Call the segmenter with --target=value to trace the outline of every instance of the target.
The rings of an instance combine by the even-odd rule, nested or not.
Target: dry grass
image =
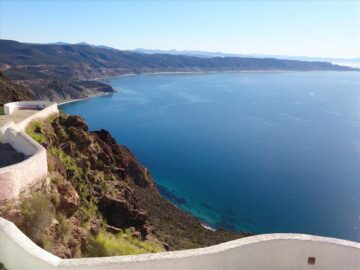
[[[103,228],[98,235],[91,238],[88,245],[87,250],[87,256],[92,257],[114,256],[129,255],[161,252],[165,250],[160,243],[153,242],[149,241],[142,241],[136,238],[129,233],[125,231],[123,231],[115,235],[107,232]]]
[[[44,231],[50,226],[53,219],[55,215],[55,211],[50,200],[49,196],[42,194],[37,193],[33,193],[31,197],[27,198],[22,202],[21,209],[21,213],[25,216],[26,220],[26,234],[33,240],[37,243],[41,243],[44,235]]]

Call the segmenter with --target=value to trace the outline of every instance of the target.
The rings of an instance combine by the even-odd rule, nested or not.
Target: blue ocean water
[[[258,233],[283,232],[306,233],[360,241],[360,74],[355,72],[317,72],[184,74],[168,75],[144,75],[114,78],[107,80],[118,92],[114,94],[63,105],[62,109],[67,113],[83,115],[92,129],[104,128],[110,130],[118,142],[129,147],[143,164],[149,168],[164,194],[179,206],[213,227]]]

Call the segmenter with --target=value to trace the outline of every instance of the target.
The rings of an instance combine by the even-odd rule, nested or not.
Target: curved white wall
[[[58,107],[56,103],[45,102],[41,102],[40,106],[44,106],[46,105],[47,107],[43,109],[28,117],[20,122],[16,124],[16,129],[20,131],[21,130],[25,129],[28,124],[33,121],[37,119],[43,119],[55,114],[57,115],[59,112]],[[20,106],[19,104],[16,106]]]
[[[23,132],[19,132],[12,128],[8,128],[5,132],[3,139],[3,142],[9,143],[19,152],[21,152],[30,157],[19,163],[6,167],[0,168],[0,201],[10,199],[15,197],[28,186],[46,178],[48,171],[46,149],[40,145]]]
[[[14,102],[8,103],[4,105],[4,113],[7,114],[11,114],[15,111],[21,108],[37,109],[40,110],[44,109],[55,103],[51,102],[45,101],[20,101],[18,102]]]
[[[210,247],[190,250],[140,255],[94,258],[70,259],[61,259],[49,253],[37,246],[29,239],[12,223],[0,217],[0,237],[1,241],[0,252],[0,260],[10,270],[20,269],[25,270],[41,269],[96,270],[116,270],[120,269],[135,270],[144,270],[148,269],[159,270],[228,270],[232,269],[267,270],[295,270],[310,269],[333,270],[360,270],[360,244],[354,242],[337,239],[297,234],[271,234],[254,236],[228,242]],[[315,264],[308,264],[309,257],[315,258]]]
[[[28,108],[33,106],[40,107],[46,107],[16,124],[12,122],[8,122],[4,126],[0,127],[0,141],[3,143],[10,143],[13,148],[27,156],[31,156],[19,163],[6,167],[0,168],[0,201],[17,197],[27,186],[34,184],[46,177],[48,172],[46,149],[39,144],[26,134],[23,131],[31,121],[38,119],[46,118],[54,114],[58,114],[58,109],[56,103],[38,101],[33,101],[29,102],[17,102],[5,104],[6,112],[11,113],[20,107],[24,107]]]

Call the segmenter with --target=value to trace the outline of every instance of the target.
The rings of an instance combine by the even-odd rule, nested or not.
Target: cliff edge
[[[161,196],[149,171],[139,163],[130,150],[116,142],[107,130],[89,131],[87,124],[81,117],[62,114],[58,117],[53,117],[45,121],[35,121],[28,126],[26,132],[47,149],[48,157],[49,177],[39,186],[35,186],[23,193],[18,200],[9,201],[0,207],[0,214],[14,223],[36,243],[52,253],[63,258],[124,255],[203,247],[245,236],[244,234],[221,231],[213,231],[205,229],[198,220],[177,208]]]

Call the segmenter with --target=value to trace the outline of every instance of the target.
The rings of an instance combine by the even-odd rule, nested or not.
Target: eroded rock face
[[[51,125],[54,134],[47,134],[47,136],[52,138],[53,145],[59,148],[68,155],[75,158],[76,162],[67,168],[63,168],[57,158],[52,161],[53,165],[60,175],[64,175],[69,182],[68,184],[58,184],[57,189],[61,196],[61,203],[68,217],[74,215],[79,207],[80,200],[78,196],[82,196],[86,203],[91,203],[96,205],[110,226],[117,228],[122,228],[135,227],[138,231],[147,232],[144,226],[148,217],[147,212],[139,207],[134,195],[130,182],[151,190],[157,193],[156,187],[147,169],[140,165],[130,151],[126,148],[117,144],[115,140],[108,131],[103,129],[99,131],[89,132],[88,127],[82,118],[75,116],[58,117]],[[102,222],[95,218],[90,221],[90,230],[94,233],[98,233]],[[75,170],[73,167],[79,167]]]
[[[31,93],[26,89],[24,87],[17,84],[12,81],[5,76],[4,76],[2,72],[0,72],[0,104],[4,104],[10,102],[27,100],[31,100]]]
[[[125,228],[133,226],[142,229],[148,216],[147,212],[140,209],[135,205],[131,203],[133,201],[125,197],[114,197],[109,195],[105,195],[100,202],[100,208],[107,220],[109,225],[119,228]]]
[[[218,243],[239,237],[239,235],[223,232],[211,232],[203,228],[199,221],[185,213],[160,196],[156,186],[148,170],[138,162],[132,153],[125,147],[117,144],[114,138],[105,130],[91,132],[83,119],[77,116],[70,116],[62,115],[51,122],[46,122],[46,128],[38,130],[47,140],[43,145],[47,148],[49,169],[51,181],[48,188],[37,192],[43,194],[47,199],[40,206],[49,213],[45,216],[47,221],[37,232],[46,236],[45,242],[38,237],[29,237],[34,241],[52,253],[62,258],[69,258],[96,255],[86,253],[99,233],[105,229],[107,233],[117,234],[124,229],[134,237],[162,245],[167,250],[194,248]],[[32,208],[24,210],[16,208],[12,211],[6,211],[4,216],[20,227],[25,227],[25,234],[29,227],[33,228],[32,224],[26,216]],[[42,223],[45,218],[38,218]]]
[[[88,131],[88,126],[82,118],[75,116],[70,116],[61,121],[61,122],[63,126],[70,128],[74,128],[79,130]]]
[[[59,193],[61,196],[61,200],[62,208],[68,217],[72,216],[78,209],[80,205],[80,199],[78,194],[72,185],[68,183],[64,183],[66,184],[60,183],[62,184],[57,184],[57,189]]]

